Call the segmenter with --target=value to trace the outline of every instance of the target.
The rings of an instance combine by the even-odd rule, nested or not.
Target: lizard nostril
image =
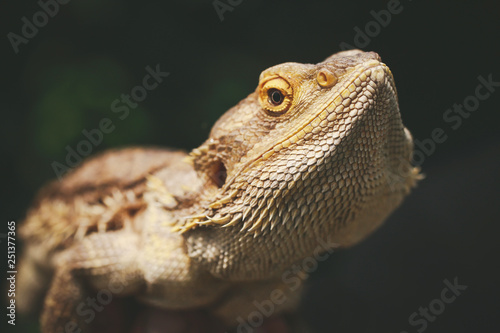
[[[220,188],[225,184],[227,176],[227,170],[223,162],[219,160],[215,164],[212,170],[212,172],[211,177],[215,184]]]

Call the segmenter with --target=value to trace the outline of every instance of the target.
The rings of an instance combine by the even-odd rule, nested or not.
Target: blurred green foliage
[[[130,78],[125,71],[110,59],[99,59],[81,64],[67,65],[69,64],[55,65],[42,73],[43,77],[39,81],[44,83],[40,89],[39,98],[34,102],[33,110],[37,125],[35,136],[36,145],[41,154],[55,156],[64,150],[65,146],[82,138],[81,130],[85,128],[89,129],[97,127],[100,119],[112,116],[110,108],[111,101],[119,97],[122,92],[130,82]],[[116,131],[106,138],[106,144],[113,146],[125,141],[125,135],[132,142],[138,139],[147,132],[148,122],[144,108],[140,107],[134,111],[130,120],[119,125],[121,130]]]

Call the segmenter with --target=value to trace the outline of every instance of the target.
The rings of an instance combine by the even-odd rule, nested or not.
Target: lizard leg
[[[124,231],[90,234],[79,243],[60,253],[57,259],[56,269],[52,284],[47,294],[41,319],[42,332],[46,333],[63,332],[86,332],[98,313],[111,303],[115,296],[124,296],[135,292],[142,287],[143,278],[134,261],[137,251],[137,237]]]

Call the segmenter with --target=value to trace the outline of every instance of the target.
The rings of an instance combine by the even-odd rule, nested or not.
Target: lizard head
[[[203,214],[192,220],[187,229],[203,224],[212,226],[233,228],[257,235],[279,229],[282,234],[295,230],[304,243],[314,243],[314,238],[323,235],[330,235],[341,245],[353,245],[374,230],[401,201],[415,183],[418,171],[411,166],[412,142],[410,134],[402,125],[393,77],[389,69],[376,53],[353,50],[338,53],[317,64],[286,63],[269,68],[261,73],[257,90],[227,112],[215,124],[207,141],[191,153],[195,168],[207,184],[206,204]]]

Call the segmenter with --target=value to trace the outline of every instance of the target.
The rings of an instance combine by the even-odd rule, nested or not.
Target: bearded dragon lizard
[[[86,297],[90,294],[106,299],[110,297],[132,296],[141,302],[168,309],[204,308],[231,328],[255,309],[254,304],[279,294],[283,302],[274,306],[277,313],[293,309],[299,300],[300,288],[290,288],[281,276],[294,263],[337,247],[348,247],[361,241],[377,228],[400,203],[419,179],[419,169],[411,166],[412,142],[410,132],[402,125],[393,75],[376,53],[352,50],[337,53],[317,64],[284,63],[262,71],[256,90],[216,121],[207,140],[189,154],[182,151],[147,148],[131,148],[106,152],[89,160],[60,182],[53,182],[41,190],[20,231],[27,247],[21,264],[19,306],[28,308],[31,296],[41,294],[48,288],[41,317],[42,331],[46,333],[86,331],[93,318],[86,310]]]

